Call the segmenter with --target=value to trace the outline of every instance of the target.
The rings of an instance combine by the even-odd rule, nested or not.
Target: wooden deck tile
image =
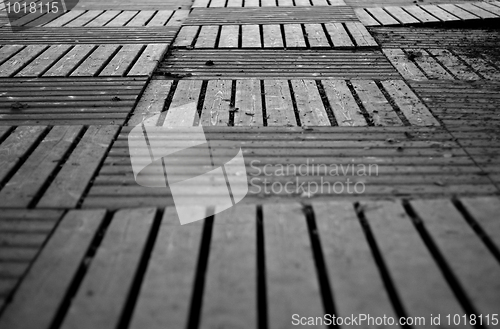
[[[76,78],[28,78],[0,79],[0,85],[3,91],[0,96],[0,125],[29,125],[58,124],[68,125],[95,124],[122,124],[133,107],[146,82],[145,77],[129,78],[116,77],[112,78],[93,78],[80,77]]]

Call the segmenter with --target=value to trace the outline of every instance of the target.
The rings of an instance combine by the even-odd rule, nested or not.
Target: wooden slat
[[[452,21],[456,21],[461,19],[457,17],[440,8],[435,5],[418,5],[422,8],[434,16],[445,22]]]
[[[397,25],[400,23],[397,21],[391,16],[381,8],[365,8],[366,12],[367,11],[383,25]]]
[[[286,46],[287,48],[298,47],[306,47],[306,43],[305,42],[303,33],[302,28],[300,24],[285,24],[284,27]]]
[[[339,316],[349,316],[353,314],[369,314],[374,317],[381,316],[394,316],[394,312],[383,282],[368,244],[351,202],[314,202],[313,206],[316,223],[329,279],[335,301],[336,310]],[[376,303],[369,302],[376,300]]]
[[[481,78],[476,74],[458,58],[454,56],[451,52],[445,49],[429,49],[428,52],[432,54],[435,58],[455,76],[461,80],[478,80]]]
[[[196,48],[215,48],[215,44],[217,37],[219,29],[219,26],[215,25],[205,25],[207,26],[202,26],[195,45]]]
[[[347,32],[344,27],[341,23],[327,23],[326,22],[325,27],[332,41],[334,47],[353,47],[354,45],[351,40]]]
[[[268,316],[270,328],[286,328],[290,326],[291,314],[307,314],[307,316],[322,316],[324,312],[321,299],[321,295],[306,221],[301,205],[294,203],[292,204],[264,205],[263,212],[266,270],[266,278],[268,305]],[[319,326],[311,326],[311,328],[319,328]]]
[[[244,6],[247,7],[260,7],[259,0],[245,0],[245,2]]]
[[[129,72],[127,76],[135,76],[146,75],[148,76],[152,74],[158,63],[165,53],[168,47],[168,44],[152,44],[148,45],[137,61]]]
[[[408,86],[406,83],[401,80],[392,80],[390,81],[382,81],[382,84],[388,93],[393,99],[405,116],[412,125],[423,126],[436,126],[440,123],[437,121],[429,110],[419,99]]]
[[[187,10],[176,10],[167,23],[166,26],[181,26],[185,20],[188,16],[189,15],[189,11]]]
[[[403,125],[401,120],[380,90],[374,81],[360,80],[353,80],[352,84],[365,109],[369,114],[375,126],[399,126]]]
[[[77,65],[96,47],[93,45],[78,45],[73,48],[66,54],[42,76],[46,77],[67,76],[75,67]]]
[[[262,103],[261,96],[260,80],[238,80],[236,85],[235,108],[239,110],[234,113],[234,126],[259,126],[263,125]]]
[[[45,51],[32,62],[26,66],[23,70],[16,74],[17,77],[38,77],[68,50],[72,46],[66,45],[56,45],[51,47]]]
[[[480,8],[492,13],[496,14],[496,15],[500,16],[500,7],[496,6],[493,5],[487,2],[474,2],[473,5]]]
[[[310,47],[329,47],[330,45],[326,36],[324,32],[321,24],[304,24],[305,30],[306,30],[306,34]]]
[[[210,0],[195,0],[191,7],[194,8],[204,8],[208,7]]]
[[[426,318],[431,314],[435,316],[439,315],[442,320],[449,314],[458,314],[463,312],[447,282],[405,211],[400,203],[392,201],[374,201],[372,202],[362,202],[361,206],[392,279],[408,316]],[[416,328],[427,328],[431,327],[440,328],[439,324],[434,326],[427,322],[423,324],[416,324]],[[470,326],[463,325],[460,327],[465,328]],[[434,301],[429,304],[429,300]]]
[[[356,15],[362,23],[366,26],[380,26],[380,23],[376,20],[369,14],[366,12],[364,8],[355,8],[354,10],[356,14]]]
[[[482,58],[475,56],[469,56],[467,52],[462,51],[458,50],[453,50],[454,54],[465,62],[476,72],[482,75],[484,78],[492,80],[500,80],[500,71],[494,67],[488,62]]]
[[[185,328],[189,319],[190,305],[202,235],[203,222],[199,221],[186,225],[181,226],[175,208],[171,207],[165,210],[155,244],[151,255],[131,321],[129,329],[158,329],[170,326],[177,328]],[[189,208],[197,218],[201,217],[206,213],[203,207],[193,206]]]
[[[44,139],[36,150],[30,155],[26,161],[17,171],[0,192],[0,207],[28,207],[30,203],[39,192],[41,188],[57,166],[59,161],[63,158],[68,149],[72,145],[83,126],[55,126]]]
[[[296,126],[297,124],[294,111],[288,82],[283,80],[266,80],[264,81],[267,124],[269,126],[284,126],[282,125]]]
[[[421,22],[409,14],[400,7],[396,6],[388,6],[383,8],[400,22],[403,24],[410,24],[419,23]]]
[[[260,0],[261,2],[261,7],[272,7],[276,6],[276,0]]]
[[[19,45],[5,45],[7,46],[3,46],[0,50],[0,64],[2,63],[14,54],[24,47],[25,46]]]
[[[200,328],[228,327],[233,328],[257,328],[257,249],[256,218],[256,207],[251,205],[233,207],[219,214],[215,215],[210,248],[202,306],[202,312],[200,320]]]
[[[43,25],[45,27],[60,27],[70,22],[84,13],[86,11],[80,10],[70,10],[61,16],[53,20],[48,23]]]
[[[497,220],[500,209],[498,197],[490,196],[486,197],[464,197],[459,199],[473,218],[479,225],[493,242],[498,249],[500,249],[500,222]]]
[[[193,126],[196,119],[198,119],[197,107],[202,85],[202,81],[198,80],[180,80],[176,88],[174,96],[166,114],[166,117],[163,126],[175,127],[182,126]]]
[[[278,0],[278,6],[294,6],[293,1],[294,0]]]
[[[151,125],[155,126],[157,124],[158,116],[163,110],[167,96],[168,96],[172,84],[172,80],[151,80],[148,84],[133,113],[127,123],[130,126],[135,126],[141,123],[145,125]],[[150,118],[157,118],[154,120],[147,120]]]
[[[365,47],[363,46],[369,47],[378,46],[377,42],[376,42],[367,30],[362,24],[355,22],[346,22],[345,24],[350,33],[359,47]]]
[[[227,7],[242,7],[243,1],[241,0],[228,0],[226,6]]]
[[[283,41],[280,26],[278,25],[264,25],[262,26],[263,30],[263,35],[264,41],[263,39],[264,48],[278,48],[283,47]]]
[[[245,48],[261,48],[262,44],[260,34],[260,30],[259,25],[242,25],[242,47]]]
[[[78,292],[72,301],[67,315],[60,328],[110,328],[118,325],[130,289],[149,235],[156,211],[154,208],[125,209],[116,212],[79,288]]]
[[[174,47],[183,47],[192,46],[195,37],[198,32],[199,28],[198,26],[183,26],[177,35],[173,44]]]
[[[329,6],[328,2],[326,1],[328,0],[311,0],[313,6]]]
[[[148,27],[157,26],[164,26],[173,14],[173,10],[158,10],[156,14],[147,24]]]
[[[120,14],[120,11],[116,10],[107,10],[102,14],[100,15],[95,19],[85,25],[87,27],[99,27],[104,26],[113,19]]]
[[[424,225],[461,285],[477,310],[481,314],[490,314],[496,312],[500,296],[498,292],[498,277],[500,277],[500,267],[489,251],[449,200],[435,199],[437,200],[420,200],[410,201],[411,205],[422,220]]]
[[[500,17],[499,16],[492,13],[476,6],[471,3],[459,3],[455,5],[483,19],[496,18]]]
[[[232,82],[231,80],[210,80],[208,83],[202,112],[200,120],[200,125],[206,126],[227,125],[229,121],[229,116]]]
[[[220,38],[218,46],[220,48],[238,48],[239,36],[239,28],[241,28],[237,25],[224,25],[221,29]]]
[[[295,102],[296,102],[302,124],[308,126],[330,126],[331,124],[325,109],[315,81],[313,80],[293,80],[291,81],[295,97]]]
[[[1,65],[0,66],[0,77],[8,77],[12,75],[17,71],[21,69],[30,61],[35,58],[47,48],[47,46],[41,45],[30,45],[23,49]]]
[[[110,27],[126,26],[124,25],[131,20],[134,16],[138,14],[138,11],[124,11],[118,15],[108,22],[105,26]]]
[[[338,126],[363,126],[367,124],[357,104],[344,80],[323,80],[322,82],[324,90],[336,119]]]
[[[60,208],[62,207],[71,208],[76,206],[86,189],[87,185],[92,178],[105,155],[111,142],[118,131],[118,126],[90,126],[74,150],[49,187],[44,195],[37,204],[37,208]]]
[[[210,8],[214,8],[225,7],[225,5],[227,0],[211,0],[209,6]]]
[[[95,76],[103,67],[110,57],[112,57],[117,50],[119,46],[117,45],[101,45],[91,53],[89,57],[86,58],[84,62],[79,65],[71,74],[71,76]]]
[[[457,17],[458,17],[463,20],[468,20],[479,19],[479,17],[472,14],[452,4],[439,4],[438,7],[447,11]]]
[[[421,81],[424,80],[428,80],[426,76],[422,72],[415,64],[408,59],[404,52],[400,49],[395,49],[383,48],[382,50],[389,60],[403,77],[406,79]]]
[[[449,80],[454,80],[453,76],[446,71],[428,52],[422,49],[417,49],[409,48],[411,49],[406,49],[406,53],[413,57],[414,62],[419,65],[419,66],[425,73],[428,77],[432,79]]]
[[[145,26],[147,21],[154,15],[156,11],[152,10],[141,10],[132,20],[128,22],[125,26]]]
[[[66,27],[78,27],[83,26],[91,21],[95,19],[105,11],[101,10],[89,10],[82,15],[78,17],[70,22],[64,25]]]
[[[439,22],[439,19],[431,15],[419,7],[415,6],[404,6],[400,8],[402,8],[408,12],[419,20],[423,23]]]
[[[123,76],[128,68],[142,49],[143,45],[124,45],[116,54],[112,59],[99,74],[99,76]]]
[[[0,167],[0,182],[4,181],[11,171],[34,145],[39,139],[46,129],[44,126],[28,126],[24,127],[17,127],[0,146],[0,163],[2,164]]]
[[[62,298],[70,286],[93,239],[104,218],[105,211],[99,210],[75,210],[69,212],[63,219],[50,239],[45,246],[21,284],[13,298],[3,313],[0,322],[0,327],[13,329],[22,328],[38,328],[42,329],[49,328],[59,308]]]

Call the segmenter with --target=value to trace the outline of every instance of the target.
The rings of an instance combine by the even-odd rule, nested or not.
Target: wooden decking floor
[[[0,27],[0,329],[254,328],[265,329],[294,327],[294,315],[313,317],[334,314],[344,318],[364,314],[374,317],[424,317],[425,323],[414,323],[413,328],[450,327],[460,315],[460,327],[494,328],[500,302],[500,118],[498,114],[500,79],[498,20],[500,16],[500,2],[377,0],[281,0],[109,1],[81,0],[74,9],[50,21],[38,14],[26,15],[11,24],[20,29],[12,32],[7,25]],[[237,205],[223,212],[200,202],[182,206],[174,202],[172,189],[144,187],[136,183],[130,152],[130,131],[141,125],[148,148],[134,154],[135,164],[151,161],[151,143],[161,143],[167,149],[186,142],[185,134],[155,133],[154,127],[202,126],[213,158],[229,159],[241,148],[248,181],[248,195]],[[169,175],[192,177],[206,161],[197,153],[187,153],[170,163]],[[202,199],[216,198],[228,192],[209,183],[187,188]],[[181,226],[177,212],[181,211],[204,220]],[[241,172],[228,172],[225,184],[241,176]],[[441,315],[441,325],[430,324],[430,316]],[[462,321],[483,315],[481,325]],[[146,179],[166,181],[163,171]],[[5,9],[0,3],[0,26],[9,23],[1,18]],[[313,328],[350,327],[317,325]]]

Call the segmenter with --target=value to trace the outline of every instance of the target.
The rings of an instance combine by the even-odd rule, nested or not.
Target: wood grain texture
[[[130,289],[147,241],[156,212],[154,208],[131,209],[116,212],[92,261],[63,322],[60,328],[107,328],[114,327],[119,323]]]
[[[1,327],[16,329],[34,327],[41,328],[49,328],[58,310],[62,297],[69,287],[96,233],[104,218],[105,211],[99,210],[72,210],[65,216],[24,279],[13,299],[3,313],[0,322]]]
[[[175,208],[171,207],[165,210],[156,241],[151,255],[131,321],[129,328],[133,329],[146,328],[157,329],[164,328],[167,324],[176,328],[186,327],[189,317],[191,299],[200,245],[203,226],[201,221],[181,226]],[[205,213],[205,208],[193,206],[189,208],[197,216]]]

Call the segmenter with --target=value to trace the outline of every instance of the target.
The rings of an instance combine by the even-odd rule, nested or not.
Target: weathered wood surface
[[[110,78],[91,78],[83,77],[55,78],[30,78],[0,79],[1,92],[0,93],[0,125],[41,125],[52,124],[59,125],[108,124],[123,124],[127,117],[128,113],[132,111],[136,100],[144,87],[146,81],[145,77],[129,78],[114,77]],[[117,68],[115,63],[113,68]]]
[[[356,14],[360,20],[367,26],[392,25],[404,25],[413,24],[411,25],[430,23],[446,22],[462,20],[496,19],[500,18],[500,11],[498,6],[491,4],[480,2],[460,2],[453,4],[440,4],[434,1],[431,4],[399,6],[393,5],[362,8],[355,9]]]
[[[359,204],[348,201],[313,202],[312,206],[296,203],[253,205],[241,205],[189,225],[180,225],[175,208],[129,208],[108,216],[104,210],[74,210],[65,215],[41,251],[0,318],[0,324],[9,328],[39,327],[48,329],[54,321],[62,327],[104,328],[122,322],[131,328],[153,328],[197,326],[201,328],[225,325],[241,329],[267,322],[269,328],[280,328],[289,324],[294,313],[300,314],[305,310],[312,316],[321,316],[327,312],[348,317],[352,314],[366,314],[398,318],[402,309],[407,316],[423,316],[426,322],[414,326],[430,328],[429,314],[441,314],[442,322],[449,312],[463,313],[463,304],[480,312],[494,312],[498,301],[498,263],[481,239],[480,230],[487,230],[490,224],[483,220],[493,208],[492,199],[460,198],[454,202],[443,198],[431,200],[364,201]],[[61,214],[38,211],[24,214],[22,221],[41,224],[41,216],[53,216],[53,221]],[[212,213],[206,207],[193,206],[188,209],[194,217]],[[19,213],[9,212],[2,214],[11,220],[20,219]],[[131,305],[135,306],[132,313],[122,312]],[[466,216],[459,204],[469,209]],[[428,303],[428,296],[438,303]]]
[[[251,53],[244,49],[217,50],[201,49],[176,49],[171,52],[170,56],[160,63],[157,71],[168,77],[188,79],[234,79],[242,78],[249,79],[383,79],[398,79],[399,75],[380,51],[359,51],[339,50],[334,52],[319,49],[295,50],[254,49]],[[208,64],[209,60],[213,62]]]

